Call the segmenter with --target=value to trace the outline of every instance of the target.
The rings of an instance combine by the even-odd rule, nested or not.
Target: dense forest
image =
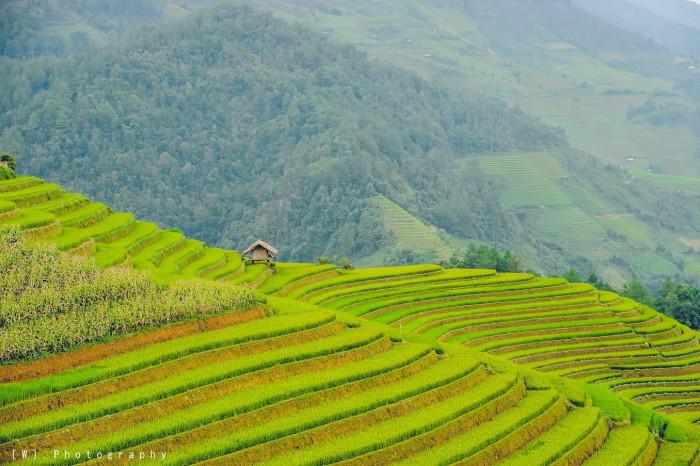
[[[548,127],[516,107],[481,95],[476,85],[467,95],[371,60],[360,51],[248,7],[224,6],[189,14],[186,9],[217,2],[130,0],[116,10],[112,1],[36,0],[33,8],[10,8],[2,15],[0,68],[6,92],[0,94],[0,147],[19,156],[19,172],[41,176],[147,219],[224,247],[242,248],[259,236],[279,246],[284,260],[314,260],[320,256],[359,259],[382,249],[384,263],[418,263],[436,256],[397,248],[373,199],[382,194],[429,225],[439,228],[458,240],[510,249],[542,273],[557,273],[572,266],[589,274],[602,265],[579,251],[564,248],[546,235],[531,231],[526,220],[502,205],[503,184],[483,173],[471,156],[493,153],[546,150],[555,155],[583,193],[594,193],[614,211],[633,214],[653,230],[661,228],[690,237],[700,235],[700,218],[693,212],[694,196],[655,190],[618,169],[570,147],[562,131]],[[506,56],[518,56],[512,40],[499,36],[497,24],[480,14],[484,1],[434,0],[440,4],[467,9],[492,36],[491,46]],[[594,47],[598,39],[584,26],[575,30],[581,46]],[[532,12],[524,29],[535,31],[540,23],[553,28],[551,19]],[[66,36],[55,25],[79,16],[81,26]],[[616,260],[632,273],[638,267],[617,256]],[[513,2],[503,0],[492,8],[505,8]],[[626,238],[616,236],[613,240],[625,246]],[[682,268],[670,251],[667,258]],[[313,1],[320,8],[330,2]]]
[[[368,201],[379,192],[428,216],[432,222],[463,237],[506,243],[515,237],[516,221],[503,213],[498,203],[497,189],[480,175],[476,166],[466,174],[454,175],[452,161],[465,154],[517,150],[536,150],[563,144],[560,134],[499,102],[476,96],[456,96],[402,71],[369,63],[363,54],[351,48],[331,44],[316,35],[245,7],[221,7],[198,14],[177,24],[164,26],[121,45],[57,60],[49,58],[18,63],[5,59],[0,64],[8,90],[0,99],[2,146],[19,155],[20,171],[46,177],[167,226],[180,225],[189,234],[226,247],[238,247],[260,235],[280,245],[286,258],[313,259],[320,254],[358,257],[372,253],[384,241],[381,220]]]

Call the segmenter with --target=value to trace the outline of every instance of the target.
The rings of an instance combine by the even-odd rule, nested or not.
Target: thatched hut
[[[249,256],[252,262],[263,262],[267,263],[275,259],[278,254],[278,250],[274,247],[262,240],[257,240],[243,252],[243,256]]]

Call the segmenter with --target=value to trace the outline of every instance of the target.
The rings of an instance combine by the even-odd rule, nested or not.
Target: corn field
[[[184,281],[168,286],[154,284],[146,274],[124,267],[99,270],[93,262],[67,257],[47,247],[25,245],[16,229],[0,231],[0,361],[6,361],[27,358],[46,353],[63,351],[72,347],[145,327],[191,317],[250,307],[256,302],[254,292],[248,288],[208,281]]]

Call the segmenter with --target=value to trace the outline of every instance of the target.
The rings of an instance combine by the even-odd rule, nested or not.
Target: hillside
[[[575,4],[610,23],[667,46],[673,51],[697,58],[700,57],[700,42],[696,39],[700,30],[700,6],[690,0],[672,0],[661,3],[648,0],[618,0],[610,2],[600,2],[596,1],[586,2],[575,0]]]
[[[168,464],[364,464],[639,465],[691,465],[700,460],[700,440],[697,380],[699,342],[695,331],[632,301],[561,279],[483,270],[445,269],[434,265],[348,270],[333,267],[279,262],[250,282],[262,299],[257,308],[248,301],[202,309],[199,314],[171,315],[166,326],[145,325],[138,331],[48,351],[39,358],[22,356],[0,366],[0,459],[9,461],[13,450],[38,449],[38,456],[26,464],[68,464],[105,462],[127,464],[130,452],[150,464],[161,463],[163,452]],[[24,224],[23,219],[49,202],[66,205],[71,197],[31,177],[0,181],[4,205],[15,204],[1,223],[19,226],[27,242],[60,244],[62,236],[83,232],[84,252],[124,248],[136,228],[122,230],[118,237],[87,238],[87,233],[117,214],[111,213],[91,226],[64,229],[59,216],[50,236],[37,235],[46,225]],[[32,275],[60,265],[78,270],[91,263],[73,262],[70,253],[45,252],[52,265],[25,250],[16,252],[34,264]],[[55,296],[54,281],[32,279],[32,290],[12,286],[20,301],[37,303],[31,296]],[[216,277],[206,273],[196,282],[185,274],[148,266],[156,279],[189,279],[188,285],[204,293]],[[8,246],[0,239],[0,273],[17,261],[3,261],[4,253],[28,246]],[[123,294],[127,304],[141,302],[115,287],[103,290],[106,298]],[[139,269],[138,250],[127,250],[125,263]],[[103,272],[138,273],[100,261]],[[75,279],[64,277],[77,289],[91,277],[80,272]],[[143,244],[147,248],[168,232],[160,231]],[[47,312],[74,314],[74,308],[57,311],[48,300]],[[3,320],[0,335],[6,337],[13,327]],[[53,200],[36,204],[42,193],[52,193]],[[43,316],[28,316],[32,330]],[[17,309],[4,315],[18,319]],[[222,276],[218,283],[230,282],[232,277]]]
[[[280,16],[298,22],[336,40],[355,45],[376,60],[416,71],[432,82],[442,82],[461,92],[477,91],[504,100],[536,116],[549,125],[563,128],[572,146],[628,170],[635,178],[672,192],[699,193],[698,138],[700,131],[699,93],[692,90],[698,78],[694,60],[650,42],[646,37],[620,29],[620,21],[603,21],[585,12],[597,6],[621,9],[634,18],[635,8],[623,9],[620,2],[521,1],[495,0],[408,2],[408,7],[398,10],[388,2],[367,2],[268,0],[261,3]],[[577,182],[593,171],[600,179],[599,168],[571,166],[571,157],[552,150],[548,156],[540,155],[530,167],[531,154],[520,152],[503,154],[504,165],[490,174],[509,191],[500,195],[504,209],[516,213],[537,238],[547,238],[568,252],[584,249],[588,258],[595,257],[595,269],[613,283],[635,274],[646,281],[670,273],[694,277],[699,257],[688,248],[685,236],[657,226],[647,215],[655,202],[648,200],[633,207],[610,192],[610,184],[619,184],[622,180],[608,179],[592,189]],[[571,241],[572,232],[561,225],[582,225],[591,240]],[[620,256],[644,256],[644,265],[619,263]],[[532,198],[534,179],[524,177],[512,183],[514,176],[536,173],[538,199]],[[550,176],[551,159],[562,166],[557,175]],[[656,9],[670,9],[679,2],[664,2]],[[696,44],[695,37],[686,35],[683,43]],[[655,2],[639,2],[652,9]],[[700,7],[689,6],[685,10],[700,11]],[[635,184],[629,177],[624,184]],[[657,245],[669,251],[659,252]],[[687,22],[693,18],[686,12]]]
[[[514,79],[525,65],[488,53],[507,54],[486,31],[496,31],[481,18],[478,24],[449,5],[428,3],[385,17],[387,7],[379,2],[355,2],[356,10],[343,9],[341,17],[326,9],[309,11],[283,2],[262,2],[278,14],[317,29],[318,34],[286,24],[253,10],[229,7],[192,14],[168,1],[132,2],[122,12],[76,0],[62,9],[55,0],[9,32],[8,43],[17,43],[30,30],[40,45],[42,34],[66,36],[78,29],[94,39],[89,52],[38,50],[36,58],[9,51],[0,63],[9,89],[0,99],[0,144],[20,156],[21,170],[42,176],[92,198],[224,248],[241,248],[260,235],[280,246],[287,260],[314,260],[317,256],[346,257],[364,264],[395,263],[405,245],[422,241],[421,259],[443,258],[466,243],[490,244],[515,251],[537,270],[554,274],[574,266],[584,273],[596,271],[616,285],[636,276],[648,283],[670,274],[695,278],[700,260],[692,246],[700,237],[700,220],[691,207],[697,200],[694,178],[643,176],[665,186],[691,186],[686,192],[662,191],[571,148],[561,134],[515,108],[515,104],[565,128],[573,144],[607,160],[618,160],[627,149],[609,157],[578,137],[586,131],[599,148],[612,148],[621,135],[599,136],[619,124],[601,119],[601,115],[620,115],[607,106],[584,120],[597,126],[571,133],[581,122],[565,123],[601,95],[627,102],[627,96],[608,96],[605,89],[617,89],[640,77],[608,66],[615,79],[597,90],[595,99],[588,99],[577,78],[561,78],[563,68],[576,64],[582,73],[592,62],[577,54],[537,79]],[[627,124],[637,146],[654,151],[649,160],[668,153],[666,143],[656,149],[645,138],[652,133],[681,146],[675,153],[687,153],[693,144],[691,131]],[[555,76],[562,95],[544,97],[560,107],[548,118],[520,97],[550,88]],[[414,70],[425,70],[424,78],[368,60],[362,53],[338,44],[347,40],[372,56]],[[401,226],[375,200],[386,197],[402,213]],[[639,86],[648,93],[671,86],[646,77]],[[450,27],[433,37],[424,24],[449,20]],[[13,13],[21,15],[23,2],[11,2]],[[554,58],[552,50],[532,63]],[[576,237],[578,231],[590,233],[588,240]],[[443,89],[437,82],[445,81],[453,90]],[[692,163],[691,157],[671,163]]]
[[[15,68],[7,85],[15,89],[0,105],[3,115],[2,145],[20,154],[22,170],[51,177],[60,183],[163,224],[182,227],[187,233],[225,247],[238,247],[263,233],[282,247],[289,258],[312,259],[319,255],[337,255],[357,258],[371,254],[386,239],[374,199],[379,193],[402,204],[405,209],[451,217],[447,210],[459,202],[471,221],[452,220],[467,235],[489,241],[516,237],[530,243],[515,220],[501,210],[477,172],[458,183],[445,184],[457,153],[540,149],[560,142],[556,133],[504,104],[477,96],[454,96],[400,70],[370,65],[361,53],[329,43],[319,36],[246,8],[217,8],[171,26],[164,26],[119,46],[58,61],[28,61]],[[46,74],[53,76],[48,84],[34,79]],[[83,72],[74,73],[77,59]],[[46,147],[66,148],[48,153]]]

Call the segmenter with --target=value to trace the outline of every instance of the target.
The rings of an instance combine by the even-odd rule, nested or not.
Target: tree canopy
[[[278,244],[285,258],[312,260],[319,255],[358,257],[369,255],[385,240],[380,216],[369,200],[381,193],[460,236],[493,240],[513,237],[517,224],[499,206],[497,189],[473,167],[466,173],[455,173],[455,160],[468,154],[516,150],[537,150],[562,143],[560,134],[500,102],[477,96],[455,95],[401,70],[372,64],[356,49],[332,44],[320,36],[246,7],[227,6],[206,10],[178,23],[161,26],[119,45],[59,59],[32,60],[21,65],[4,58],[0,63],[8,91],[0,96],[1,145],[22,154],[22,171],[48,178],[166,226],[181,226],[188,234],[222,246],[239,247],[259,236]]]

